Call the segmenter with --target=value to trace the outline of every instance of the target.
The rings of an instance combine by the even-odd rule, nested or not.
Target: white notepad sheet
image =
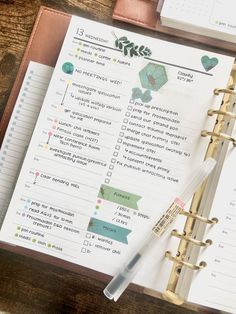
[[[27,148],[40,110],[43,102],[52,73],[53,68],[48,66],[31,61],[29,65],[20,91],[3,141],[0,152],[0,209],[1,207],[0,215],[0,225],[4,217],[15,185],[15,183]]]
[[[164,25],[178,28],[203,35],[209,36],[232,42],[236,42],[236,21],[235,16],[236,8],[236,4],[235,0],[165,0],[161,12],[161,20]]]

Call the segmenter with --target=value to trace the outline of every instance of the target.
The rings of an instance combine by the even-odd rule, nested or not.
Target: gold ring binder
[[[218,88],[214,89],[213,93],[216,95],[219,95],[221,93],[230,94],[234,94],[234,95],[236,94],[233,89],[233,87],[228,87],[230,88]]]
[[[236,113],[228,112],[229,111],[217,110],[209,109],[208,111],[208,115],[210,116],[214,116],[212,115],[217,114],[227,116],[231,118],[236,119]]]
[[[207,136],[216,137],[223,140],[228,140],[232,142],[235,147],[236,145],[236,139],[235,139],[232,137],[228,135],[223,133],[218,133],[204,130],[201,132],[201,136],[205,137]]]
[[[212,240],[208,239],[205,242],[197,240],[188,236],[183,233],[179,233],[175,228],[173,231],[172,229],[171,235],[181,239],[185,239],[183,240],[193,243],[195,245],[203,247],[207,247],[211,245],[212,244]]]
[[[188,250],[192,250],[191,245],[196,245],[199,247],[203,247],[212,243],[211,239],[204,242],[191,238],[190,236],[198,225],[197,221],[207,224],[211,224],[212,225],[217,223],[219,219],[215,218],[209,219],[200,215],[201,203],[204,191],[207,183],[205,182],[195,194],[192,201],[190,212],[182,211],[179,213],[187,217],[186,222],[183,230],[181,234],[176,230],[172,230],[172,235],[180,239],[177,251],[176,257],[172,256],[171,252],[167,251],[165,255],[168,259],[172,261],[173,265],[168,283],[165,292],[162,294],[164,299],[178,305],[183,304],[184,300],[179,294],[177,288],[181,271],[184,266],[194,270],[198,270],[206,266],[206,262],[201,262],[198,266],[187,262],[186,256],[190,256]],[[236,100],[231,97],[236,94],[235,88],[236,82],[236,62],[232,69],[231,75],[227,87],[223,88],[217,88],[213,91],[215,95],[218,95],[224,93],[222,101],[219,110],[211,109],[208,110],[208,116],[216,115],[216,121],[212,131],[210,132],[205,130],[200,134],[204,137],[211,136],[205,158],[209,157],[216,158],[221,147],[221,143],[218,139],[231,141],[236,147],[236,140],[229,135],[223,133],[228,127],[229,119],[236,119],[236,113],[231,112]],[[186,263],[184,260],[186,257]]]
[[[211,219],[208,219],[208,218],[193,214],[193,213],[182,210],[180,213],[182,215],[186,216],[191,217],[205,223],[210,224],[216,224],[218,221],[219,220],[215,217]]]
[[[193,270],[199,270],[205,268],[207,266],[206,262],[203,261],[199,263],[199,265],[192,264],[184,261],[178,258],[179,257],[174,257],[171,253],[170,251],[166,251],[165,256],[166,257],[170,260],[176,263],[182,265],[180,266],[185,266]]]

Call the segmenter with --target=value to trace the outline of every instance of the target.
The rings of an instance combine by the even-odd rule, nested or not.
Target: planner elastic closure
[[[197,240],[191,237],[196,222],[214,225],[218,222],[218,218],[214,217],[212,218],[204,217],[198,213],[206,186],[207,182],[206,180],[204,183],[194,195],[189,211],[183,210],[179,213],[187,217],[184,229],[182,233],[177,232],[177,230],[172,230],[171,236],[180,238],[180,242],[175,256],[169,251],[166,252],[165,257],[172,261],[173,265],[166,290],[162,295],[164,299],[172,303],[179,305],[183,304],[185,301],[176,291],[176,289],[181,271],[184,266],[194,271],[198,271],[207,266],[205,262],[202,262],[198,265],[191,264],[186,259],[187,251],[190,247],[190,245],[201,247],[206,247],[212,244],[212,240],[208,239],[204,241]],[[231,119],[235,120],[236,116],[235,112],[231,112],[232,108],[235,104],[235,99],[236,69],[236,64],[234,64],[229,82],[227,88],[215,88],[212,93],[218,97],[222,92],[224,95],[221,107],[217,110],[209,109],[207,113],[209,117],[215,116],[216,120],[213,130],[203,130],[200,135],[203,137],[211,136],[205,158],[210,158],[208,157],[216,158],[222,142],[227,141],[232,142],[233,146],[236,146],[236,139],[231,136],[230,134],[224,133],[230,120]]]

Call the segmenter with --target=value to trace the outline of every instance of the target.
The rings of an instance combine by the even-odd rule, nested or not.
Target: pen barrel
[[[181,211],[184,207],[184,203],[178,198],[175,199],[175,200],[167,210],[161,217],[157,222],[152,229],[152,230],[158,238],[159,237],[165,232],[175,219],[176,217]]]
[[[213,169],[216,163],[215,159],[209,158],[192,174],[191,181],[190,179],[188,186],[184,190],[179,198],[176,198],[166,212],[162,216],[154,226],[150,235],[146,238],[141,247],[137,252],[129,261],[127,265],[117,274],[107,286],[104,290],[104,294],[110,299],[114,299],[116,301],[134,278],[141,265],[141,262],[149,251],[152,246],[153,242],[163,234],[168,228],[175,219],[179,213],[183,210],[185,204],[189,201],[191,197],[197,189],[203,182]]]
[[[121,271],[115,276],[113,278],[103,291],[106,297],[110,299],[114,299],[114,301],[117,301],[120,296],[127,287],[129,284],[133,279],[142,265],[144,258],[149,251],[152,245],[152,242],[155,240],[156,236],[153,232],[146,239],[139,250],[135,253],[129,261]]]
[[[117,301],[120,296],[128,286],[134,277],[136,275],[137,271],[129,271],[129,270],[125,268],[125,269],[112,279],[111,281],[103,291],[106,297],[110,299],[114,299],[114,301]]]

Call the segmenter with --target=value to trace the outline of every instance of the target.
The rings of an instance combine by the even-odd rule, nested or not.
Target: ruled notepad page
[[[30,62],[18,97],[2,144],[0,152],[0,225],[2,222],[9,203],[20,168],[35,125],[52,73],[53,69],[54,68],[34,62]]]

